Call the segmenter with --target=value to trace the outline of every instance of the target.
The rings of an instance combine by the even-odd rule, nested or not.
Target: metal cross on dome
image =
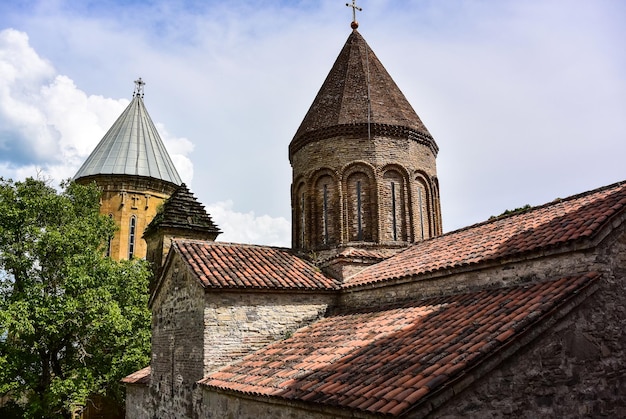
[[[348,3],[345,5],[352,8],[353,18],[351,25],[352,29],[357,29],[358,27],[358,23],[356,19],[356,11],[362,11],[362,8],[357,6],[356,4],[356,0],[352,0],[352,4]]]
[[[143,81],[141,77],[138,78],[138,79],[134,81],[136,87],[135,89],[134,96],[139,96],[142,98],[143,98],[144,92],[144,87],[146,83]]]

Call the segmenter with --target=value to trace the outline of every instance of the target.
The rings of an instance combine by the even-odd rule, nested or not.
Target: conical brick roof
[[[405,137],[428,143],[436,153],[438,149],[432,137],[413,108],[359,32],[355,29],[350,35],[311,106],[290,144],[290,156],[308,142],[315,141],[342,135],[384,135]]]
[[[162,141],[155,126],[146,109],[142,98],[143,94],[137,92],[128,106],[111,127],[73,178],[76,180],[93,175],[125,175],[149,177],[180,185],[182,181]]]

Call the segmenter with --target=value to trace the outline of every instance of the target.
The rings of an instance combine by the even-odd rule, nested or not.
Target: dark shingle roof
[[[430,145],[436,153],[438,149],[432,137],[410,104],[359,32],[354,30],[348,38],[338,57],[295,135],[289,147],[290,156],[309,141],[319,140],[341,135],[357,135],[367,137],[369,129],[373,135],[383,135],[398,136],[424,142]],[[368,104],[368,93],[370,100]]]
[[[384,414],[399,415],[449,383],[525,333],[526,329],[540,322],[599,278],[599,274],[591,273],[532,285],[486,290],[428,299],[393,308],[341,313],[327,317],[295,333],[292,337],[264,348],[238,362],[204,378],[200,383],[210,387],[254,395],[269,396]]]
[[[335,290],[339,288],[339,283],[335,280],[324,275],[312,264],[294,255],[290,249],[262,246],[189,240],[175,240],[172,247],[179,253],[205,288],[224,289],[262,289],[285,290],[315,290],[320,291]]]
[[[187,230],[195,232],[210,233],[217,235],[221,232],[203,206],[183,183],[177,189],[163,204],[162,208],[148,226],[145,231],[144,235],[148,235],[160,228],[169,228]]]
[[[347,280],[344,284],[346,288],[394,279],[414,276],[439,270],[451,269],[509,257],[517,257],[531,252],[554,248],[578,241],[591,238],[610,222],[613,216],[623,212],[626,207],[626,182],[621,182],[537,207],[520,214],[515,214],[472,226],[415,244],[397,255],[363,270]]]

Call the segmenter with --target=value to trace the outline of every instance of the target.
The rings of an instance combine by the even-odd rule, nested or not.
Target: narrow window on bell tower
[[[421,236],[422,241],[424,238],[424,226],[423,205],[422,190],[419,186],[418,189],[418,198],[419,216],[420,220]]]
[[[129,244],[128,259],[132,259],[134,254],[135,249],[136,233],[136,224],[137,220],[135,216],[130,217],[129,232]]]
[[[323,243],[326,244],[328,243],[328,188],[327,184],[324,184],[323,187]]]
[[[302,248],[304,247],[305,237],[305,196],[304,192],[301,193],[300,202],[301,223],[300,240],[300,247]]]
[[[391,182],[391,186],[392,220],[392,230],[393,240],[397,242],[397,225],[396,204],[396,193],[395,182]]]
[[[361,182],[360,180],[356,182],[356,187],[357,209],[357,239],[361,242],[363,239],[363,234],[362,211],[362,205],[361,186]]]
[[[110,257],[111,255],[111,251],[113,236],[111,236],[108,241],[106,253],[106,257]],[[109,214],[109,217],[112,221],[113,217],[113,214]]]

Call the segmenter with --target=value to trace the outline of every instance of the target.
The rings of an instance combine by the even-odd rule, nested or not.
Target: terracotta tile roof
[[[296,332],[292,337],[262,349],[238,362],[204,378],[200,383],[209,387],[255,395],[268,396],[398,416],[485,360],[504,346],[517,339],[530,327],[537,324],[598,279],[597,272],[530,285],[480,291],[429,299],[394,308],[344,313],[330,316]]]
[[[128,384],[149,384],[151,371],[151,367],[148,366],[131,374],[122,379],[122,382]]]
[[[308,142],[339,136],[359,135],[367,137],[368,132],[373,135],[398,136],[426,143],[437,153],[438,148],[430,133],[380,61],[359,32],[355,30],[350,34],[290,144],[289,149],[289,158]]]
[[[183,258],[206,288],[237,289],[328,290],[336,290],[340,287],[338,281],[324,275],[312,264],[294,255],[290,249],[262,246],[190,240],[174,240],[172,247],[181,254]]]
[[[523,213],[502,217],[417,243],[395,256],[363,270],[343,283],[345,288],[397,278],[408,277],[444,269],[448,269],[516,256],[535,251],[553,248],[584,239],[591,238],[605,226],[609,224],[614,216],[624,211],[626,206],[626,182],[622,182],[533,208]]]
[[[322,261],[323,262],[329,261],[335,259],[345,259],[356,258],[372,260],[377,261],[381,261],[388,258],[394,254],[394,253],[382,251],[378,249],[363,248],[351,247],[346,247],[339,252],[335,254],[330,256]]]

